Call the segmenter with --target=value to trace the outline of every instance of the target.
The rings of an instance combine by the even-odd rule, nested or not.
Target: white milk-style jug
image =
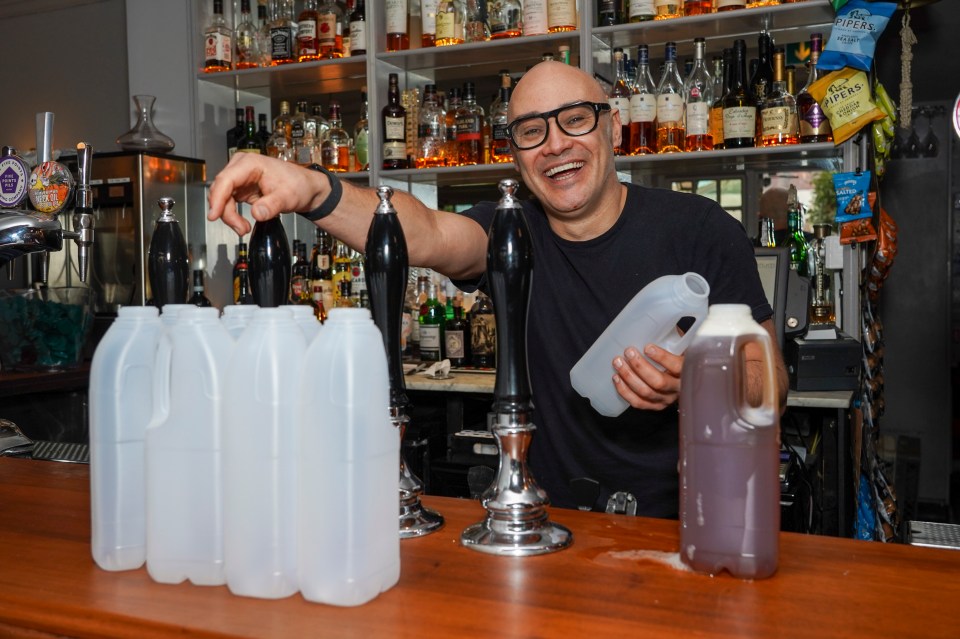
[[[224,306],[221,321],[235,340],[239,338],[250,322],[252,318],[258,310],[259,306],[251,304],[233,304]]]
[[[296,305],[288,305],[284,307],[287,311],[291,313],[298,326],[300,327],[305,337],[308,346],[321,330],[322,325],[314,313],[313,307],[305,305],[298,304]]]

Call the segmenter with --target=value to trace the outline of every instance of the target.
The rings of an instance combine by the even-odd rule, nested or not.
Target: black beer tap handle
[[[515,196],[518,185],[517,180],[505,179],[498,184],[502,194],[489,234],[487,261],[487,275],[495,315],[497,338],[496,366],[497,374],[495,388],[494,411],[500,414],[522,414],[533,410],[526,357],[526,335],[527,313],[533,266],[532,244],[529,231],[520,202]]]
[[[390,386],[391,408],[405,409],[409,402],[406,393],[402,364],[401,332],[403,307],[408,277],[408,255],[406,241],[396,211],[390,201],[394,191],[389,187],[381,186],[377,190],[380,201],[370,226],[365,247],[365,271],[370,300],[370,306],[374,321],[382,334],[387,357]]]

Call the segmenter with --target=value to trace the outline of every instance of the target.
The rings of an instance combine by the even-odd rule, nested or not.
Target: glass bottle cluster
[[[597,26],[606,26],[655,20],[675,19],[690,16],[706,15],[712,13],[755,8],[806,1],[804,0],[597,0]]]

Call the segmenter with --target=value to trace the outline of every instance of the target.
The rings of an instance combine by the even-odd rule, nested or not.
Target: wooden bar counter
[[[551,517],[574,531],[574,546],[557,554],[526,558],[493,557],[461,547],[458,538],[464,527],[483,518],[484,512],[478,502],[432,497],[424,501],[446,515],[447,526],[434,535],[402,542],[402,572],[399,584],[364,607],[340,608],[308,603],[299,596],[273,601],[235,597],[224,587],[169,586],[152,582],[144,569],[110,574],[97,568],[90,556],[88,466],[0,457],[0,637],[259,637],[567,637],[740,636],[773,637],[957,637],[960,615],[960,552],[844,539],[782,534],[779,572],[771,579],[749,582],[723,575],[711,577],[677,569],[678,530],[677,522],[555,509]]]

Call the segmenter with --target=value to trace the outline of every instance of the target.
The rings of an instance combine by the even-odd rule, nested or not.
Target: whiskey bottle
[[[427,84],[424,88],[422,104],[420,110],[418,123],[417,150],[415,161],[415,168],[431,168],[444,166],[446,161],[445,157],[446,139],[446,115],[439,103],[435,84]]]
[[[323,167],[329,171],[338,172],[347,172],[351,170],[350,161],[350,137],[342,127],[342,122],[339,102],[332,99],[329,105],[328,118],[330,127],[321,143],[321,158]]]
[[[458,164],[462,166],[483,164],[483,150],[482,131],[484,126],[485,114],[483,108],[477,104],[474,83],[465,81],[463,93],[463,102],[456,112],[456,121],[458,157]]]
[[[435,46],[436,34],[436,20],[439,0],[420,0],[421,22],[421,47],[431,47]]]
[[[682,0],[655,0],[655,12],[656,10],[655,20],[662,20],[683,17],[683,11]]]
[[[306,139],[306,133],[307,101],[301,100],[296,103],[295,111],[290,120],[290,143],[295,162],[303,166],[307,166],[313,162],[313,150]]]
[[[247,244],[243,242],[239,242],[237,246],[237,257],[233,269],[232,280],[233,278],[233,300],[235,304],[251,304],[253,303],[249,280],[249,272],[248,249]]]
[[[447,166],[459,166],[459,155],[457,137],[457,131],[456,114],[462,104],[462,90],[457,87],[452,87],[447,94],[447,102],[445,111],[446,115],[446,150],[445,157]]]
[[[597,26],[613,26],[620,23],[620,13],[622,5],[621,0],[599,0],[598,5],[598,11]]]
[[[325,323],[327,316],[326,307],[324,301],[324,295],[321,287],[315,285],[313,288],[312,295],[313,305],[315,316],[321,324]]]
[[[276,0],[275,7],[275,14],[270,27],[271,49],[271,64],[275,66],[297,62],[297,36],[298,26],[293,17],[293,0]]]
[[[714,84],[713,103],[710,110],[710,129],[714,150],[724,149],[723,137],[723,99],[727,90],[729,71],[732,55],[732,49],[725,48],[721,56],[714,57]]]
[[[359,118],[354,128],[353,137],[356,160],[356,166],[354,170],[361,171],[369,171],[368,146],[369,129],[368,110],[368,103],[367,99],[366,86],[361,88],[360,105],[360,113]]]
[[[250,0],[241,0],[241,19],[235,30],[236,67],[238,70],[256,68],[260,65],[260,56],[258,36],[258,30],[252,19],[250,9]]]
[[[665,47],[665,63],[662,75],[657,87],[657,143],[658,153],[682,152],[685,146],[684,108],[683,85],[676,63],[676,42],[666,42]]]
[[[435,46],[446,46],[460,44],[465,41],[465,11],[461,0],[440,0],[437,11],[436,20],[436,33]]]
[[[204,294],[204,271],[201,269],[194,269],[192,274],[193,280],[193,292],[191,297],[188,301],[188,303],[200,307],[209,307],[212,305],[210,301]]]
[[[389,73],[388,101],[381,111],[381,130],[384,136],[383,149],[383,169],[404,169],[408,167],[408,162],[406,152],[406,111],[400,103],[400,96],[397,73]]]
[[[704,151],[713,149],[713,140],[710,128],[710,113],[713,102],[713,79],[707,69],[705,59],[705,38],[697,37],[694,42],[694,57],[693,68],[684,83],[685,111],[686,115],[686,132],[685,151]]]
[[[476,301],[470,313],[471,365],[480,368],[493,368],[496,364],[496,352],[497,340],[496,325],[493,306],[488,296],[481,292],[477,297]]]
[[[365,0],[355,0],[354,8],[349,17],[349,39],[350,41],[349,52],[351,56],[362,55],[366,54],[366,29],[367,31],[365,8]]]
[[[798,144],[799,140],[798,118],[796,100],[787,90],[784,75],[784,61],[785,53],[783,48],[778,47],[773,52],[774,64],[772,90],[770,96],[764,101],[760,116],[761,128],[761,146],[776,146]]]
[[[306,252],[306,244],[295,241],[295,247],[294,252],[295,260],[291,268],[291,272],[289,294],[289,304],[301,304],[304,299],[310,300],[312,292],[311,289],[311,266],[307,259]]]
[[[746,75],[746,45],[744,40],[738,38],[734,43],[730,77],[728,90],[723,99],[724,148],[728,149],[737,148],[748,148],[755,146],[756,120],[756,101],[747,84]]]
[[[650,73],[648,45],[640,44],[637,49],[638,68],[630,99],[630,148],[633,155],[653,154],[657,152],[656,126],[657,106],[656,85]]]
[[[714,9],[713,4],[713,0],[683,0],[683,15],[687,16],[704,15],[713,13]]]
[[[656,8],[653,0],[628,0],[628,18],[630,23],[653,20],[656,15]]]
[[[232,54],[233,50],[232,37],[232,31],[223,17],[223,0],[213,0],[213,13],[209,22],[204,29],[204,65],[203,72],[208,73],[232,70]]]
[[[482,12],[479,0],[466,0],[465,10],[464,31],[464,42],[484,42],[489,40],[491,36],[490,29]]]
[[[627,82],[623,49],[618,47],[613,50],[615,80],[608,94],[608,101],[612,112],[619,112],[621,123],[621,142],[613,148],[615,155],[627,155],[631,154],[630,141],[630,100],[632,92]]]
[[[386,50],[389,52],[409,49],[408,10],[408,0],[384,0],[386,35]]]
[[[311,265],[311,288],[315,293],[319,286],[324,308],[332,308],[334,299],[332,276],[332,271],[334,253],[333,238],[325,231],[317,227],[316,234],[316,241],[312,250],[310,259]]]
[[[491,137],[492,141],[490,154],[492,163],[505,163],[514,161],[507,127],[509,123],[508,110],[511,93],[509,74],[506,78],[507,86],[501,86],[499,93],[499,99],[495,111],[492,111],[490,118],[491,126]]]
[[[431,280],[428,285],[426,302],[421,308],[419,319],[420,331],[420,358],[424,361],[441,361],[443,357],[444,331],[445,317],[444,308],[437,298],[437,284]]]
[[[343,32],[343,12],[334,0],[326,0],[317,11],[317,26],[318,30],[317,39],[319,46],[319,58],[324,59],[336,59],[344,57]]]
[[[226,134],[227,141],[228,159],[232,158],[237,149],[237,145],[239,141],[245,134],[245,111],[243,107],[238,107],[236,110],[236,122],[235,126],[228,130]]]
[[[519,0],[499,0],[498,2],[488,3],[487,7],[488,13],[488,19],[491,39],[500,39],[518,37],[523,34],[522,25],[522,9]]]
[[[809,72],[806,84],[799,92],[796,98],[799,121],[800,134],[799,139],[801,143],[807,143],[828,142],[833,140],[832,129],[828,119],[814,97],[809,93],[809,88],[820,76],[817,65],[823,44],[822,34],[814,32],[811,36],[810,44],[811,50],[810,59],[808,64]]]
[[[462,367],[470,364],[470,325],[463,316],[462,303],[462,294],[458,291],[452,298],[453,317],[446,320],[444,334],[445,357],[450,360],[451,366],[456,367]]]
[[[298,28],[296,37],[297,49],[297,61],[302,62],[313,61],[321,58],[320,51],[320,22],[317,4],[317,0],[304,0],[302,9],[298,16],[297,23]]]
[[[271,36],[272,16],[268,16],[267,9],[269,8],[264,4],[258,3],[257,8],[257,28],[256,37],[257,41],[258,63],[258,67],[269,67],[272,63],[271,55],[272,51],[272,41]]]
[[[553,33],[575,31],[577,28],[577,9],[575,0],[549,0],[547,3],[547,10],[548,32]]]
[[[343,284],[345,279],[348,283],[352,278],[352,260],[351,249],[343,242],[339,240],[334,240],[334,253],[331,279],[333,291],[333,307],[339,306],[339,300],[344,289]],[[348,286],[347,294],[349,297],[350,291]]]
[[[548,33],[548,0],[524,0],[522,9],[523,13],[522,23],[523,27],[523,35],[531,36],[536,35],[544,35]]]
[[[716,0],[715,5],[716,12],[723,12],[727,11],[745,9],[747,4],[746,0]]]

